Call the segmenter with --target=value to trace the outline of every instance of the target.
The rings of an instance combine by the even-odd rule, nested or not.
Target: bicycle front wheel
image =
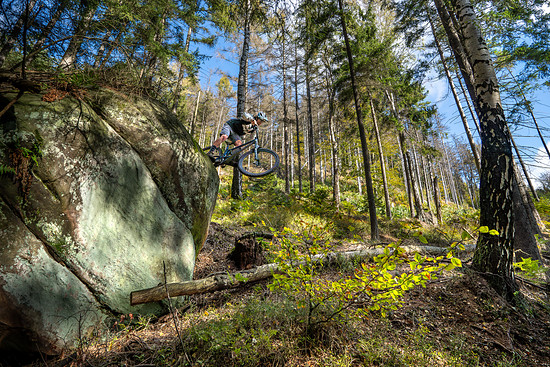
[[[279,156],[274,152],[268,149],[262,148],[257,149],[257,158],[253,149],[242,155],[238,163],[238,169],[245,175],[253,177],[259,177],[264,176],[273,172],[279,167]]]

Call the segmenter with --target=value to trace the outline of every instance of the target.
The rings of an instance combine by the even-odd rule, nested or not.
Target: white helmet
[[[259,111],[261,112],[258,112],[256,118],[264,122],[268,122],[268,120],[266,116],[263,112]]]
[[[249,113],[245,112],[242,119],[251,123],[255,121],[254,117]]]

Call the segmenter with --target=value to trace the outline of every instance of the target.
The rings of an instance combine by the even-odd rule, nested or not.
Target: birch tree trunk
[[[491,230],[497,230],[499,234],[480,233],[472,265],[474,269],[483,273],[495,290],[509,300],[514,301],[519,288],[516,282],[512,265],[513,259],[514,220],[513,199],[513,164],[512,151],[500,98],[499,86],[488,49],[478,28],[474,10],[469,0],[452,0],[455,10],[463,47],[472,71],[471,77],[473,81],[472,88],[475,93],[474,104],[480,120],[482,147],[480,182],[480,226],[486,226]],[[434,0],[440,15],[446,10],[443,0]]]
[[[87,32],[98,5],[97,3],[92,3],[87,6],[84,10],[81,19],[80,19],[69,44],[59,64],[61,68],[66,69],[70,68],[74,65],[79,50],[82,44],[83,38]]]

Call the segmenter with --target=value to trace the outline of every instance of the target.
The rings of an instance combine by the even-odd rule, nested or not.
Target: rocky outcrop
[[[162,105],[150,100],[101,89],[78,96],[70,96],[51,102],[45,102],[41,94],[24,94],[0,120],[0,349],[37,348],[46,353],[56,353],[97,329],[112,315],[132,313],[152,313],[164,311],[161,303],[136,307],[130,306],[129,292],[167,282],[185,281],[192,279],[195,257],[205,240],[218,189],[218,177],[211,163],[177,119]],[[4,93],[0,100],[0,109],[15,97],[16,93]]]

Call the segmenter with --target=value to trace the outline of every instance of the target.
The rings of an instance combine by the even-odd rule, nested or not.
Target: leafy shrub
[[[513,263],[514,269],[521,271],[521,275],[522,275],[528,278],[533,279],[537,278],[545,273],[546,269],[539,264],[539,260],[533,260],[530,258],[523,258],[520,262]]]
[[[453,244],[446,257],[451,263],[444,263],[444,255],[434,258],[421,255],[417,253],[411,258],[405,254],[405,250],[397,244],[393,243],[384,248],[381,254],[373,258],[373,263],[362,263],[356,268],[351,276],[340,277],[336,279],[329,279],[320,276],[321,270],[332,247],[319,227],[309,226],[299,232],[286,228],[280,232],[275,232],[278,244],[272,244],[272,250],[275,254],[275,261],[282,273],[274,275],[274,280],[270,286],[270,290],[279,290],[295,299],[299,308],[305,308],[307,332],[316,325],[334,320],[347,314],[351,317],[377,312],[384,316],[391,310],[395,310],[403,302],[402,297],[406,291],[418,285],[424,286],[428,280],[435,279],[444,270],[450,270],[461,265],[461,261],[453,255],[454,248],[459,244]],[[410,270],[395,272],[403,265],[407,265]],[[425,238],[418,236],[425,242]]]

